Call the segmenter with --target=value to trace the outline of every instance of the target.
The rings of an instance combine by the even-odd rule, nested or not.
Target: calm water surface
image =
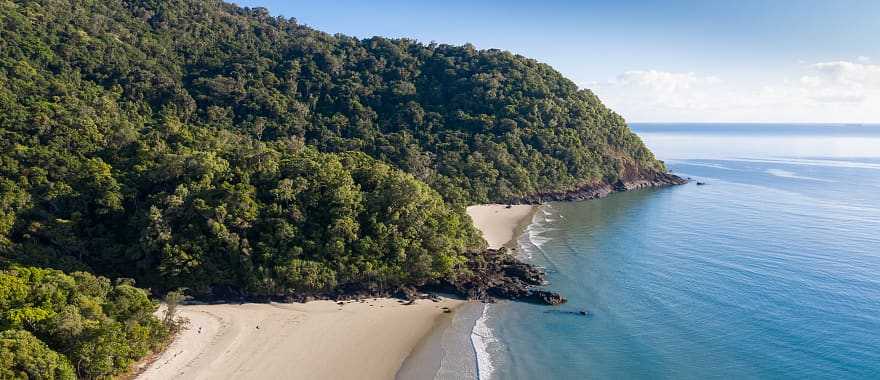
[[[550,272],[551,289],[565,293],[570,303],[556,309],[519,303],[491,304],[473,330],[482,378],[519,379],[613,379],[810,378],[867,379],[880,377],[880,126],[689,124],[636,124],[633,128],[674,173],[708,183],[619,194],[597,201],[545,205],[520,240],[521,252]],[[562,312],[583,309],[593,313],[588,318]]]

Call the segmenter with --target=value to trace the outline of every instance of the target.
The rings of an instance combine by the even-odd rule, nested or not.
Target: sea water
[[[631,127],[674,173],[694,180],[686,185],[616,194],[601,200],[543,205],[518,241],[523,258],[548,270],[551,290],[561,292],[570,302],[556,308],[507,301],[487,306],[475,321],[471,337],[481,379],[684,379],[803,378],[858,379],[880,378],[880,125],[659,124],[636,124]]]

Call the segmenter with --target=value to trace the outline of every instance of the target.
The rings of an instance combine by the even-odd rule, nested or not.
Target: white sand
[[[530,205],[513,205],[508,209],[506,205],[496,204],[489,204],[485,205],[477,205],[467,207],[467,212],[473,221],[475,226],[481,231],[484,238],[488,243],[490,248],[497,249],[512,241],[515,237],[514,235],[518,226],[531,216],[536,206]]]
[[[443,312],[442,307],[456,308],[465,301],[446,299],[436,303],[429,300],[419,300],[413,305],[404,305],[395,299],[371,299],[364,302],[346,302],[342,307],[331,301],[316,301],[303,304],[238,304],[180,306],[179,315],[190,320],[186,329],[179,334],[171,345],[136,378],[145,380],[188,379],[392,379],[406,358],[424,337],[428,335]],[[517,227],[533,214],[534,206],[516,205],[508,209],[505,205],[480,205],[468,207],[467,211],[491,248],[499,248],[512,240]]]
[[[443,299],[440,303],[421,299],[413,305],[404,305],[393,299],[371,299],[364,302],[347,302],[342,307],[331,301],[315,301],[304,304],[193,305],[180,307],[179,315],[190,319],[188,328],[180,334],[164,353],[149,366],[137,379],[392,379],[404,360],[423,337],[427,335],[443,312],[442,307],[455,308],[465,301]]]

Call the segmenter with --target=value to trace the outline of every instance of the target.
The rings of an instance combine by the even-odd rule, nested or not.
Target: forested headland
[[[605,107],[591,91],[579,88],[548,65],[509,52],[378,37],[364,39],[324,33],[260,9],[248,9],[217,1],[151,0],[69,1],[53,0],[0,0],[0,259],[5,270],[0,274],[0,372],[12,377],[51,367],[57,378],[111,376],[124,370],[131,362],[161,344],[168,330],[150,315],[156,306],[142,286],[156,295],[183,287],[190,295],[235,294],[277,296],[346,290],[379,290],[421,286],[471,275],[467,260],[486,246],[463,209],[468,204],[511,200],[654,178],[666,170],[618,115]],[[44,358],[42,363],[22,363],[16,352]]]

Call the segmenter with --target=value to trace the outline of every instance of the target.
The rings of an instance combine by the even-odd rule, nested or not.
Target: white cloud
[[[639,70],[627,71],[610,80],[589,85],[605,103],[629,120],[640,121],[781,121],[852,122],[880,122],[880,65],[868,63],[864,56],[855,61],[831,61],[800,65],[797,72],[789,72],[775,80],[757,80],[746,76],[725,78],[714,75],[654,70]],[[787,79],[787,75],[795,75],[796,80]]]
[[[833,62],[824,62],[811,65],[818,73],[826,79],[838,84],[858,86],[866,86],[875,85],[880,86],[880,65],[876,65],[861,63],[856,63],[845,61],[835,61]]]
[[[807,84],[810,91],[807,98],[820,103],[860,103],[872,100],[876,101],[875,107],[880,109],[880,65],[875,65],[842,61],[834,61],[830,62],[821,62],[809,66],[812,73],[801,78],[801,82]]]
[[[702,84],[713,84],[720,83],[720,79],[714,76],[706,77],[700,77],[693,73],[676,73],[653,70],[644,71],[638,70],[634,70],[625,72],[617,77],[617,83],[624,85],[630,85],[647,86],[657,91],[666,92],[675,92],[681,90],[686,90]]]
[[[829,103],[859,103],[866,100],[866,96],[857,93],[845,92],[826,91],[824,92],[811,95],[810,99],[820,102]]]
[[[704,88],[716,86],[722,83],[720,78],[713,76],[701,76],[692,72],[686,73],[678,73],[655,70],[634,70],[622,73],[615,78],[603,83],[594,83],[593,88],[601,95],[608,94],[610,98],[619,99],[623,102],[637,104],[643,107],[653,109],[674,109],[678,110],[693,109],[706,109],[710,104],[708,94]]]
[[[805,86],[810,87],[817,87],[821,85],[822,83],[822,79],[817,76],[815,76],[805,75],[800,78],[800,83]]]

